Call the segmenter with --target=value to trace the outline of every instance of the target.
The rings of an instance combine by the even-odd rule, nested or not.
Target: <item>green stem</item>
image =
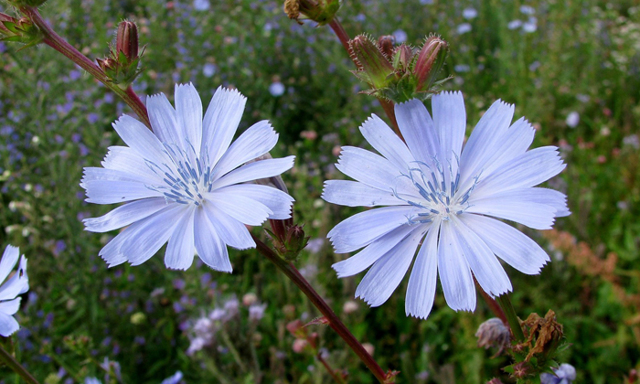
[[[516,314],[513,306],[509,298],[508,293],[502,295],[497,297],[497,301],[504,312],[510,327],[513,335],[515,339],[518,343],[523,342],[525,338],[518,318]]]
[[[336,373],[331,367],[327,361],[323,358],[321,352],[318,352],[316,355],[317,360],[323,365],[330,375],[335,382],[339,384],[344,384],[344,380],[336,374]]]
[[[0,361],[4,362],[4,363],[21,377],[26,383],[31,384],[40,384],[19,362],[8,352],[0,345]]]
[[[243,373],[248,371],[247,370],[247,369],[243,362],[241,357],[237,350],[233,344],[228,334],[224,328],[222,328],[221,333],[222,338],[226,346],[228,347],[231,354]]]
[[[107,87],[129,105],[147,127],[151,127],[146,108],[130,86],[124,90],[110,80],[101,68],[71,45],[55,32],[45,21],[37,9],[32,7],[21,7],[21,12],[31,20],[33,24],[37,26],[43,34],[44,37],[43,42],[61,53],[82,68]]]
[[[272,250],[252,233],[252,236],[257,246],[258,251],[276,265],[307,297],[316,308],[324,315],[330,326],[348,345],[373,374],[380,383],[390,384],[395,382],[393,377],[387,377],[384,371],[353,335],[331,308],[298,271],[293,264],[287,262],[282,259]]]

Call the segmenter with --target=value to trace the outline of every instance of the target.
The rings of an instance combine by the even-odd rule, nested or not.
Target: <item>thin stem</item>
[[[145,106],[133,91],[130,86],[126,91],[122,89],[116,84],[112,82],[100,67],[91,60],[85,56],[56,33],[45,21],[37,9],[32,7],[23,7],[19,9],[26,16],[40,29],[44,36],[43,42],[61,53],[86,71],[112,91],[127,103],[140,118],[147,127],[151,126]]]
[[[360,65],[354,58],[349,47],[349,42],[350,38],[342,26],[337,17],[333,17],[335,18],[328,24],[332,29],[340,41],[347,52],[358,69],[362,69]],[[394,130],[400,138],[404,140],[402,135],[400,132],[395,115],[394,109],[394,105],[392,101],[379,98],[377,98],[390,121],[392,125]]]
[[[350,39],[348,35],[342,26],[337,17],[334,17],[332,21],[328,24],[332,29],[340,41],[347,52],[350,53],[349,41]],[[359,67],[358,63],[355,64]]]
[[[8,352],[0,345],[0,360],[6,364],[10,368],[20,376],[26,383],[31,384],[40,384],[19,362]]]
[[[513,306],[509,298],[508,293],[502,295],[497,297],[497,301],[500,305],[504,312],[514,337],[517,342],[523,342],[525,338],[518,318],[516,314]]]
[[[318,352],[316,355],[317,360],[321,362],[330,375],[336,383],[340,384],[344,384],[344,380],[342,380],[342,378],[338,376],[328,363],[322,356],[321,352]]]
[[[252,236],[257,246],[257,250],[277,266],[308,298],[315,307],[324,315],[332,329],[344,340],[360,359],[374,375],[380,383],[394,383],[393,378],[388,378],[384,371],[347,328],[324,300],[297,270],[294,265],[283,260],[272,250],[252,233]]]
[[[222,328],[221,333],[222,338],[224,342],[229,349],[230,352],[243,373],[248,371],[242,360],[237,350],[233,344],[228,334],[224,328]]]

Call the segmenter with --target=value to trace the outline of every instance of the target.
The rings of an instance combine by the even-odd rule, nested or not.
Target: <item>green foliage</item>
[[[124,265],[108,269],[97,253],[115,233],[103,235],[83,231],[82,218],[100,216],[112,208],[86,204],[79,184],[83,166],[98,166],[110,145],[121,144],[110,124],[128,108],[58,53],[43,45],[19,52],[20,44],[0,42],[0,244],[18,245],[29,259],[30,290],[18,315],[22,329],[12,340],[17,356],[41,381],[52,380],[62,366],[75,383],[89,375],[104,379],[103,359],[119,362],[124,383],[157,383],[181,369],[187,383],[253,383],[322,383],[331,382],[324,368],[312,356],[296,354],[284,325],[295,319],[312,319],[319,314],[293,284],[254,251],[231,251],[234,274],[216,273],[199,264],[184,272],[167,271],[158,255],[139,267]],[[456,76],[443,87],[464,91],[470,129],[493,101],[499,98],[516,105],[516,118],[526,116],[538,130],[535,145],[559,145],[569,167],[549,184],[567,194],[572,215],[558,220],[555,227],[570,237],[569,246],[560,248],[545,234],[527,233],[547,247],[553,260],[537,277],[508,270],[514,286],[513,305],[521,318],[553,308],[571,346],[556,359],[576,366],[578,382],[619,383],[640,360],[640,272],[638,261],[640,242],[639,74],[640,9],[629,2],[573,1],[530,1],[534,15],[522,11],[520,2],[498,0],[424,3],[417,0],[344,2],[338,15],[350,37],[364,32],[376,37],[402,30],[416,46],[432,31],[449,43],[450,53],[443,71]],[[320,240],[338,222],[359,210],[329,205],[320,200],[323,180],[340,177],[333,166],[340,145],[366,145],[357,128],[371,112],[385,116],[376,99],[363,95],[350,58],[329,29],[290,21],[277,1],[212,1],[208,11],[195,11],[191,1],[104,1],[50,0],[41,11],[59,33],[93,60],[106,55],[119,21],[125,18],[137,22],[141,46],[145,44],[144,69],[133,84],[140,95],[164,92],[171,100],[175,82],[194,82],[205,103],[219,85],[236,87],[249,99],[240,129],[267,118],[281,135],[273,157],[296,153],[296,168],[283,176],[295,201],[295,216],[318,249],[302,252],[297,264],[359,339],[375,347],[374,356],[384,368],[400,370],[399,383],[483,383],[492,377],[506,378],[507,359],[476,347],[475,331],[492,314],[480,300],[475,313],[457,313],[448,308],[439,289],[433,312],[427,320],[408,319],[404,313],[405,282],[381,308],[369,308],[360,301],[357,311],[344,311],[361,276],[337,280],[330,265],[345,258]],[[248,307],[242,303],[233,327],[226,329],[228,344],[221,335],[208,354],[187,355],[193,322],[234,296],[240,298],[251,291],[268,307],[259,323],[248,322]],[[352,382],[373,383],[373,377],[329,327],[312,325],[333,369],[347,369]],[[286,91],[277,97],[269,93],[271,83],[282,83]],[[0,383],[14,383],[12,373],[0,367]],[[474,6],[478,17],[464,20],[462,11]],[[529,33],[512,21],[533,25],[534,16],[536,30]],[[566,118],[574,111],[580,119],[575,125]],[[463,22],[472,26],[470,32],[458,33]],[[606,274],[592,269],[601,265]]]

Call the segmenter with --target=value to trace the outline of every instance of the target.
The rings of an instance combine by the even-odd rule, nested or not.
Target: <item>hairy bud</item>
[[[430,36],[425,42],[418,56],[414,69],[414,73],[418,79],[417,90],[420,91],[428,91],[435,80],[436,76],[444,64],[448,51],[448,44],[443,40],[436,36]]]
[[[284,11],[290,19],[295,19],[299,24],[303,24],[299,19],[308,19],[316,22],[320,25],[325,25],[331,22],[334,18],[340,6],[339,0],[285,0],[284,7]]]

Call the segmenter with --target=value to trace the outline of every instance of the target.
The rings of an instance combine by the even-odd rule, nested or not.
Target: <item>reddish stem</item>
[[[508,322],[506,315],[496,300],[490,297],[482,288],[479,284],[474,275],[474,282],[478,291],[480,292],[483,298],[495,316],[501,319],[506,326]]]
[[[151,127],[146,108],[140,99],[130,87],[125,91],[111,81],[98,65],[85,56],[56,33],[46,22],[36,8],[30,7],[21,7],[20,11],[32,21],[32,23],[38,27],[44,36],[43,42],[61,53],[86,71],[99,81],[101,82],[125,101],[141,119],[147,127]]]
[[[374,375],[380,383],[392,383],[395,381],[390,381],[384,371],[341,321],[331,308],[298,271],[294,265],[283,260],[272,250],[252,233],[252,236],[257,246],[257,250],[277,266],[308,298],[311,302],[324,316],[328,321],[332,329],[344,340],[360,359]]]

